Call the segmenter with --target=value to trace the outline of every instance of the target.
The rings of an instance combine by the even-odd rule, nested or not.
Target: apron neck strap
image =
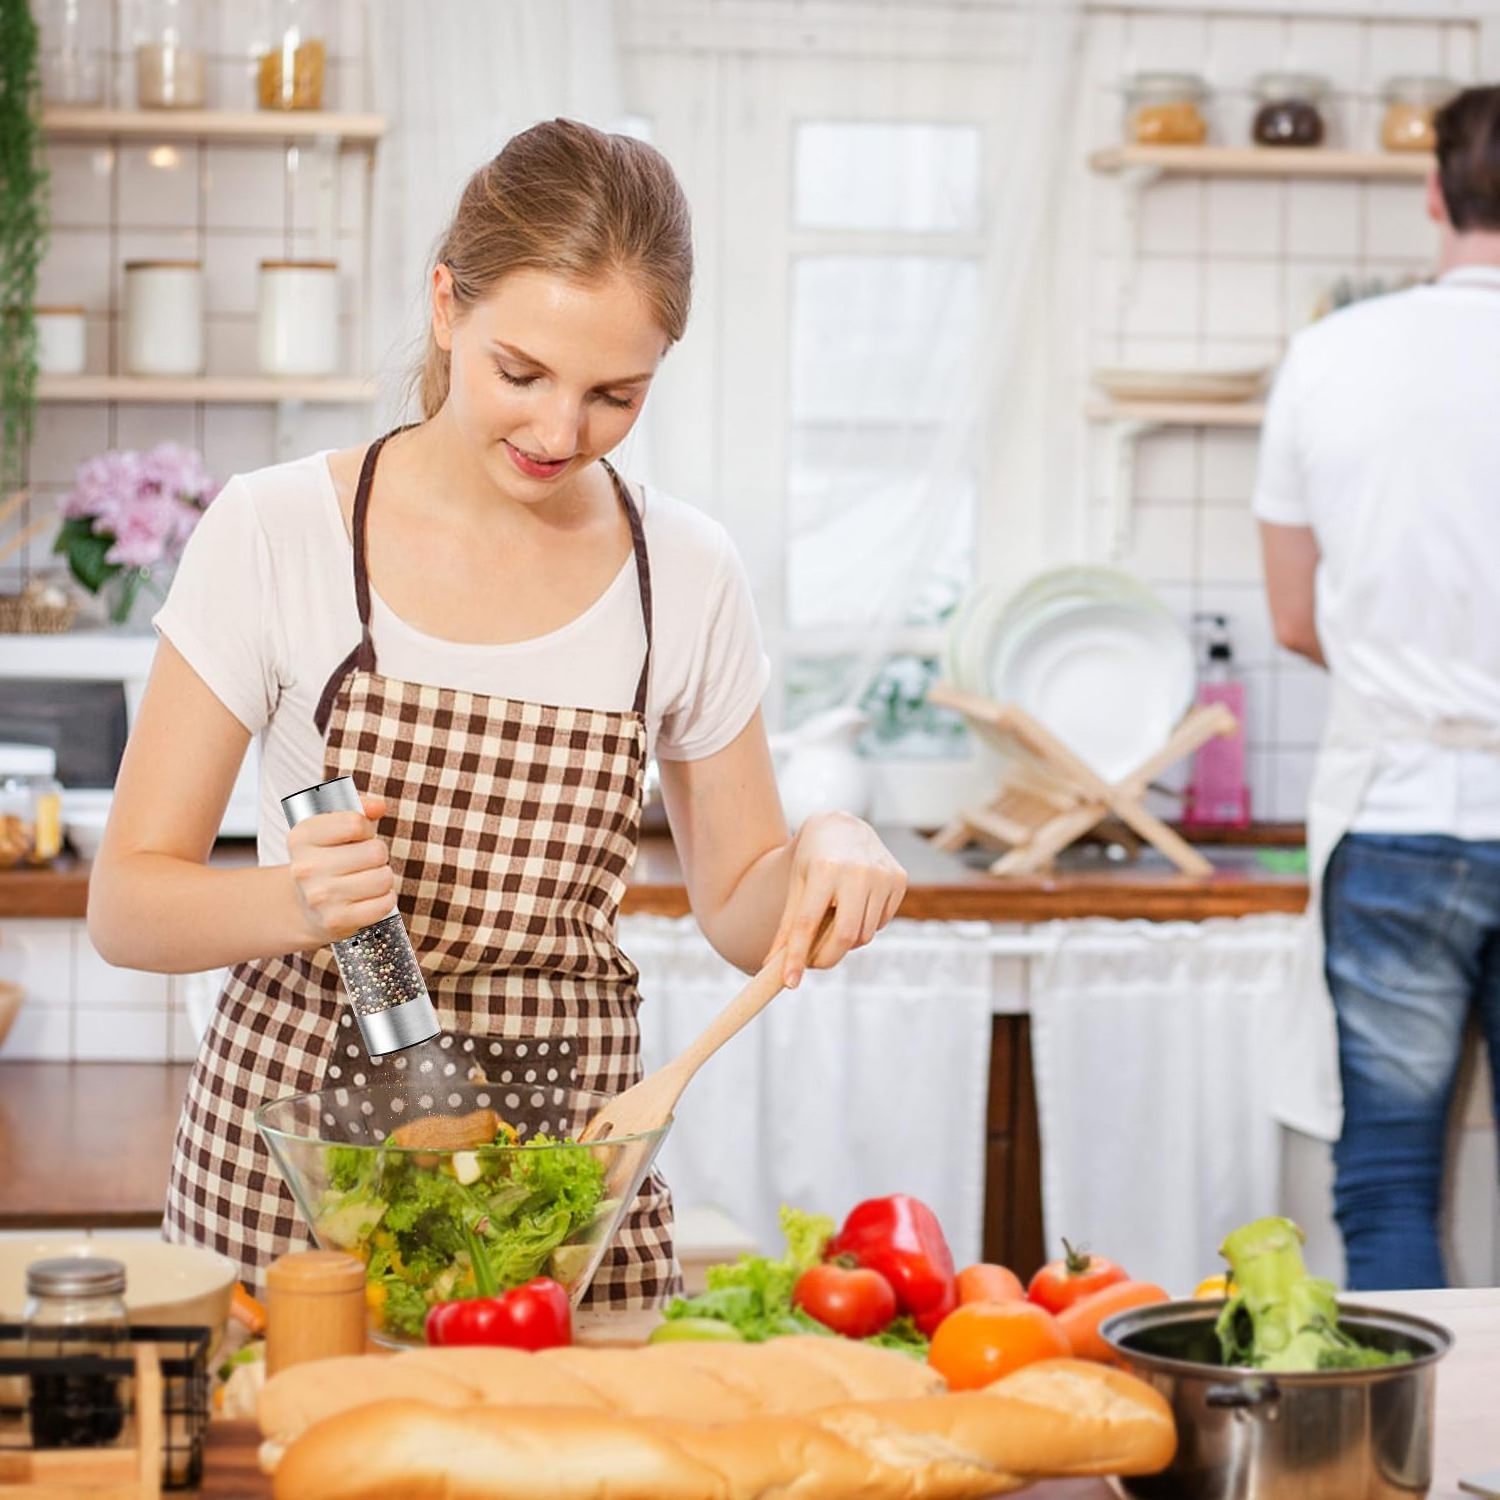
[[[642,517],[624,482],[609,461],[601,458],[601,463],[611,479],[626,515],[630,530],[635,561],[645,640],[645,652],[633,702],[633,712],[645,715],[653,639],[652,593],[649,560]]]
[[[377,663],[371,628],[371,592],[367,561],[367,523],[373,478],[381,450],[390,438],[409,429],[409,424],[385,434],[370,444],[364,457],[354,499],[352,522],[352,544],[357,612],[361,628],[361,641],[333,673],[319,701],[315,716],[320,732],[325,732],[338,687],[348,672],[358,669],[373,673]],[[635,560],[646,647],[634,697],[633,712],[644,715],[646,704],[652,648],[653,620],[650,569],[642,518],[621,477],[607,460],[601,460],[628,520]]]

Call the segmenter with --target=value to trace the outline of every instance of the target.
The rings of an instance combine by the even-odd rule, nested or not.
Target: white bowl
[[[0,1239],[0,1321],[20,1322],[26,1302],[25,1269],[34,1260],[62,1256],[102,1256],[120,1261],[126,1268],[125,1304],[129,1320],[136,1325],[203,1326],[210,1328],[213,1345],[218,1342],[228,1318],[237,1268],[228,1258],[203,1247],[174,1244],[152,1238],[101,1235],[93,1238],[81,1231]]]
[[[79,856],[91,860],[97,858],[109,812],[105,811],[79,811],[68,815],[64,823],[68,841]]]

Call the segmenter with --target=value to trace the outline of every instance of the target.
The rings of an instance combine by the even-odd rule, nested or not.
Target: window
[[[967,13],[986,41],[972,48],[956,28],[950,45],[892,46],[848,23],[838,38],[810,23],[838,5],[800,7],[802,51],[747,21],[636,27],[626,39],[630,107],[652,118],[652,138],[670,156],[693,200],[699,271],[693,327],[659,380],[649,444],[659,483],[714,510],[729,527],[749,569],[774,670],[766,714],[773,726],[794,723],[838,691],[894,599],[905,618],[864,701],[875,722],[865,748],[875,754],[950,758],[970,753],[958,724],[924,704],[925,687],[940,674],[945,622],[969,587],[993,507],[985,505],[989,458],[983,451],[934,455],[934,447],[979,338],[986,220],[984,183],[1009,69],[1022,65],[995,16]],[[958,11],[925,6],[927,34],[946,25]]]

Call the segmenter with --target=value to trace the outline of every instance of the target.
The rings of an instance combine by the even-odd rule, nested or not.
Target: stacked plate
[[[1263,392],[1271,371],[1265,367],[1225,370],[1158,369],[1112,367],[1094,370],[1092,379],[1112,399],[1122,401],[1247,402],[1256,400]]]
[[[1146,586],[1129,575],[1112,569],[1075,567],[1039,574],[1012,594],[980,590],[956,616],[949,633],[945,666],[950,681],[968,693],[1020,706],[1046,726],[1107,782],[1121,780],[1161,747],[1191,705],[1195,688],[1194,652],[1186,630]]]

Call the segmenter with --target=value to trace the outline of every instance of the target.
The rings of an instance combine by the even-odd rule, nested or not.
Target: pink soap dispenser
[[[1232,735],[1217,736],[1204,743],[1195,754],[1184,806],[1184,822],[1189,825],[1243,827],[1250,823],[1250,793],[1246,775],[1245,684],[1236,671],[1226,617],[1220,613],[1197,616],[1208,625],[1206,658],[1196,698],[1198,705],[1222,704],[1233,714],[1238,727]]]

